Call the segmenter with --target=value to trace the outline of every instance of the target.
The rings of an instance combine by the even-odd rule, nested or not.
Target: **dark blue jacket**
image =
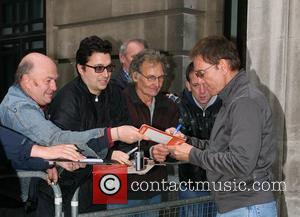
[[[110,83],[112,83],[116,85],[122,90],[126,88],[128,86],[130,77],[127,77],[126,74],[123,69],[121,69],[115,73],[111,79]]]
[[[210,138],[211,131],[213,127],[216,117],[222,104],[222,102],[219,97],[210,105],[205,109],[202,109],[196,105],[191,92],[185,89],[182,93],[180,102],[178,103],[180,111],[180,117],[179,121],[182,125],[181,132],[188,136],[196,137],[200,139],[207,140]],[[188,182],[189,180],[196,181],[207,181],[206,175],[206,171],[200,167],[190,164],[180,164],[179,167],[179,175],[180,181],[184,181]]]
[[[15,169],[26,170],[44,170],[49,167],[49,163],[43,159],[39,158],[31,158],[30,156],[32,147],[35,143],[23,135],[1,125],[0,126],[0,167],[4,169],[9,166]]]

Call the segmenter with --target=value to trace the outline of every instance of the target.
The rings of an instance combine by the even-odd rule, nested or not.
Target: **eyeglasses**
[[[106,68],[107,72],[113,72],[113,71],[115,67],[113,64],[112,64],[105,66],[101,65],[93,66],[86,64],[84,65],[90,68],[93,68],[95,71],[95,73],[102,73]]]
[[[160,82],[164,81],[164,80],[166,77],[166,75],[162,75],[157,77],[158,76],[151,75],[147,76],[143,75],[145,74],[139,73],[140,74],[144,77],[150,82],[155,82],[157,80]]]
[[[202,70],[200,69],[201,70],[196,70],[195,72],[197,77],[203,78],[205,73],[211,68],[216,65],[212,65],[208,67],[207,68]]]

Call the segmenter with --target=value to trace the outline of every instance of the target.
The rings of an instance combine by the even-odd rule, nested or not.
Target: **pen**
[[[76,145],[74,146],[77,148],[76,151],[81,154],[85,151],[84,150],[80,148]]]
[[[182,124],[178,124],[178,127],[177,125],[176,129],[173,134],[174,136],[177,132],[178,133],[182,126]]]
[[[129,155],[136,151],[138,148],[139,147],[136,147],[134,148],[128,152],[126,153]]]

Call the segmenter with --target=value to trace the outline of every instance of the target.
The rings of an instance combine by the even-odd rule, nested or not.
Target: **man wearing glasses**
[[[172,100],[167,98],[164,94],[160,93],[165,77],[165,59],[158,51],[146,49],[135,56],[132,61],[129,68],[133,83],[128,85],[126,89],[123,92],[127,103],[131,124],[136,127],[140,127],[143,124],[147,124],[159,129],[164,130],[172,126],[174,127],[177,125],[179,116],[179,111],[176,105]],[[150,182],[160,182],[164,179],[166,182],[167,178],[167,169],[163,166],[156,166],[144,175],[128,175],[128,205],[118,205],[114,204],[108,205],[109,209],[129,207],[157,203],[161,202],[161,198],[162,192],[149,189],[142,191],[134,191],[131,186],[133,182],[146,182],[150,184]],[[165,161],[166,157],[169,153],[167,149],[164,145],[151,142],[142,141],[140,146],[145,156],[161,162]],[[124,144],[119,144],[114,147],[127,152],[131,149],[131,146]],[[153,213],[144,216],[158,216],[158,213]]]
[[[76,53],[76,68],[78,76],[66,85],[58,92],[49,109],[50,119],[58,126],[63,129],[70,130],[79,131],[91,129],[99,127],[114,127],[126,124],[128,123],[128,116],[126,104],[122,96],[119,88],[109,82],[115,67],[111,59],[112,46],[110,42],[102,39],[96,36],[90,36],[82,40]],[[91,207],[92,199],[91,184],[92,176],[90,175],[87,182],[81,186],[80,190],[83,194],[79,201],[80,212],[85,212],[92,208],[103,209],[104,205],[99,205]],[[128,154],[118,150],[109,150],[106,158],[117,161],[122,164],[131,164]],[[66,172],[66,174],[76,180],[76,173],[70,173]],[[71,184],[69,182],[65,184]]]
[[[207,171],[207,178],[211,185],[209,186],[215,199],[218,210],[217,217],[227,217],[244,216],[255,217],[260,216],[269,217],[273,217],[277,216],[275,199],[273,194],[269,188],[264,188],[272,183],[272,165],[276,156],[276,145],[273,134],[272,125],[271,109],[264,95],[257,88],[250,84],[245,71],[239,69],[240,63],[238,52],[234,44],[225,38],[220,36],[212,36],[202,39],[196,44],[191,53],[196,73],[205,82],[208,92],[212,95],[218,95],[222,100],[222,105],[216,118],[209,140],[201,140],[194,138],[188,138],[187,143],[176,146],[172,154],[179,160],[186,160],[193,164],[201,167]]]
[[[49,116],[45,114],[46,107],[51,102],[56,90],[56,80],[58,76],[56,65],[49,57],[39,53],[29,53],[21,61],[17,69],[16,76],[16,81],[14,85],[10,87],[8,92],[1,103],[0,108],[0,121],[3,125],[21,133],[39,144],[46,146],[68,143],[75,144],[84,151],[83,155],[96,155],[95,152],[100,153],[100,157],[105,156],[108,149],[112,146],[114,141],[121,140],[130,143],[143,139],[142,135],[138,133],[138,129],[131,126],[125,126],[109,128],[96,128],[84,131],[81,129],[76,132],[68,130],[63,130],[55,125],[49,120]],[[39,192],[38,212],[37,216],[54,216],[54,208],[52,191],[48,185],[45,189],[47,196]],[[75,182],[65,193],[63,190],[63,204],[70,207],[70,201],[77,187],[81,183]],[[63,164],[71,164],[72,168],[70,170],[78,169],[82,165],[77,163],[69,162]],[[102,81],[101,85],[104,85],[106,81]],[[63,172],[59,178],[63,179]],[[52,171],[57,171],[54,167]],[[85,177],[85,173],[81,174]],[[65,100],[69,99],[66,96]]]

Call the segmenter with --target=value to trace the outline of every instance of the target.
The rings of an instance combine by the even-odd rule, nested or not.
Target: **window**
[[[23,56],[30,52],[35,51],[43,53],[46,53],[45,40],[46,40],[45,27],[45,0],[0,0],[0,72],[0,101],[1,101],[7,90],[14,80],[14,75],[18,63]]]
[[[240,56],[241,60],[241,65],[244,69],[246,65],[246,51],[247,27],[247,8],[248,0],[225,0],[224,17],[224,35],[229,39],[235,42],[239,51]]]

